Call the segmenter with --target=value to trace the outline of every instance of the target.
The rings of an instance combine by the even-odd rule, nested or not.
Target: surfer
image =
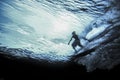
[[[78,46],[82,48],[83,47],[80,42],[80,40],[78,36],[74,30],[72,33],[72,36],[69,42],[68,41],[68,46],[74,37],[74,40],[72,44],[72,47],[75,51],[76,53],[77,51],[75,48]]]

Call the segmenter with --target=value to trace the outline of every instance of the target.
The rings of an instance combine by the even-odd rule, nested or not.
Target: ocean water
[[[71,36],[72,31],[76,31],[78,35],[84,34],[82,32],[95,20],[98,15],[97,14],[99,14],[103,13],[100,11],[96,11],[93,13],[97,13],[95,16],[95,14],[93,15],[92,11],[90,11],[88,12],[81,8],[88,8],[94,4],[90,1],[84,0],[86,1],[74,0],[0,0],[0,41],[1,45],[0,46],[6,46],[9,48],[17,48],[26,49],[34,52],[34,54],[49,54],[53,55],[64,56],[69,56],[74,54],[74,51],[71,46],[67,44],[72,35]],[[87,35],[87,37],[90,37],[92,35]],[[84,41],[82,42],[81,40],[81,43],[84,43]],[[108,5],[106,2],[105,5]],[[99,29],[98,32],[100,32]]]

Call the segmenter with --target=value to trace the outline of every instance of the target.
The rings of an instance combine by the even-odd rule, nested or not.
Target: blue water
[[[75,54],[72,52],[74,52],[70,45],[67,45],[68,42],[71,36],[71,32],[74,31],[76,31],[78,35],[81,35],[85,28],[89,26],[91,22],[93,22],[96,18],[96,16],[92,16],[94,15],[83,11],[78,8],[87,7],[90,5],[92,5],[92,3],[87,3],[91,1],[88,1],[88,2],[76,0],[77,1],[69,0],[1,0],[0,3],[0,40],[1,46],[6,46],[9,48],[17,48],[26,49],[35,52],[35,54],[47,54],[67,56]]]

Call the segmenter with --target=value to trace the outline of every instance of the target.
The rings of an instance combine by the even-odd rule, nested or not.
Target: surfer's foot
[[[74,52],[77,53],[77,51]]]

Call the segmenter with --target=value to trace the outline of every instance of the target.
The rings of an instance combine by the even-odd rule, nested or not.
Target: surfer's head
[[[77,33],[74,31],[73,30],[72,35],[75,35]]]

